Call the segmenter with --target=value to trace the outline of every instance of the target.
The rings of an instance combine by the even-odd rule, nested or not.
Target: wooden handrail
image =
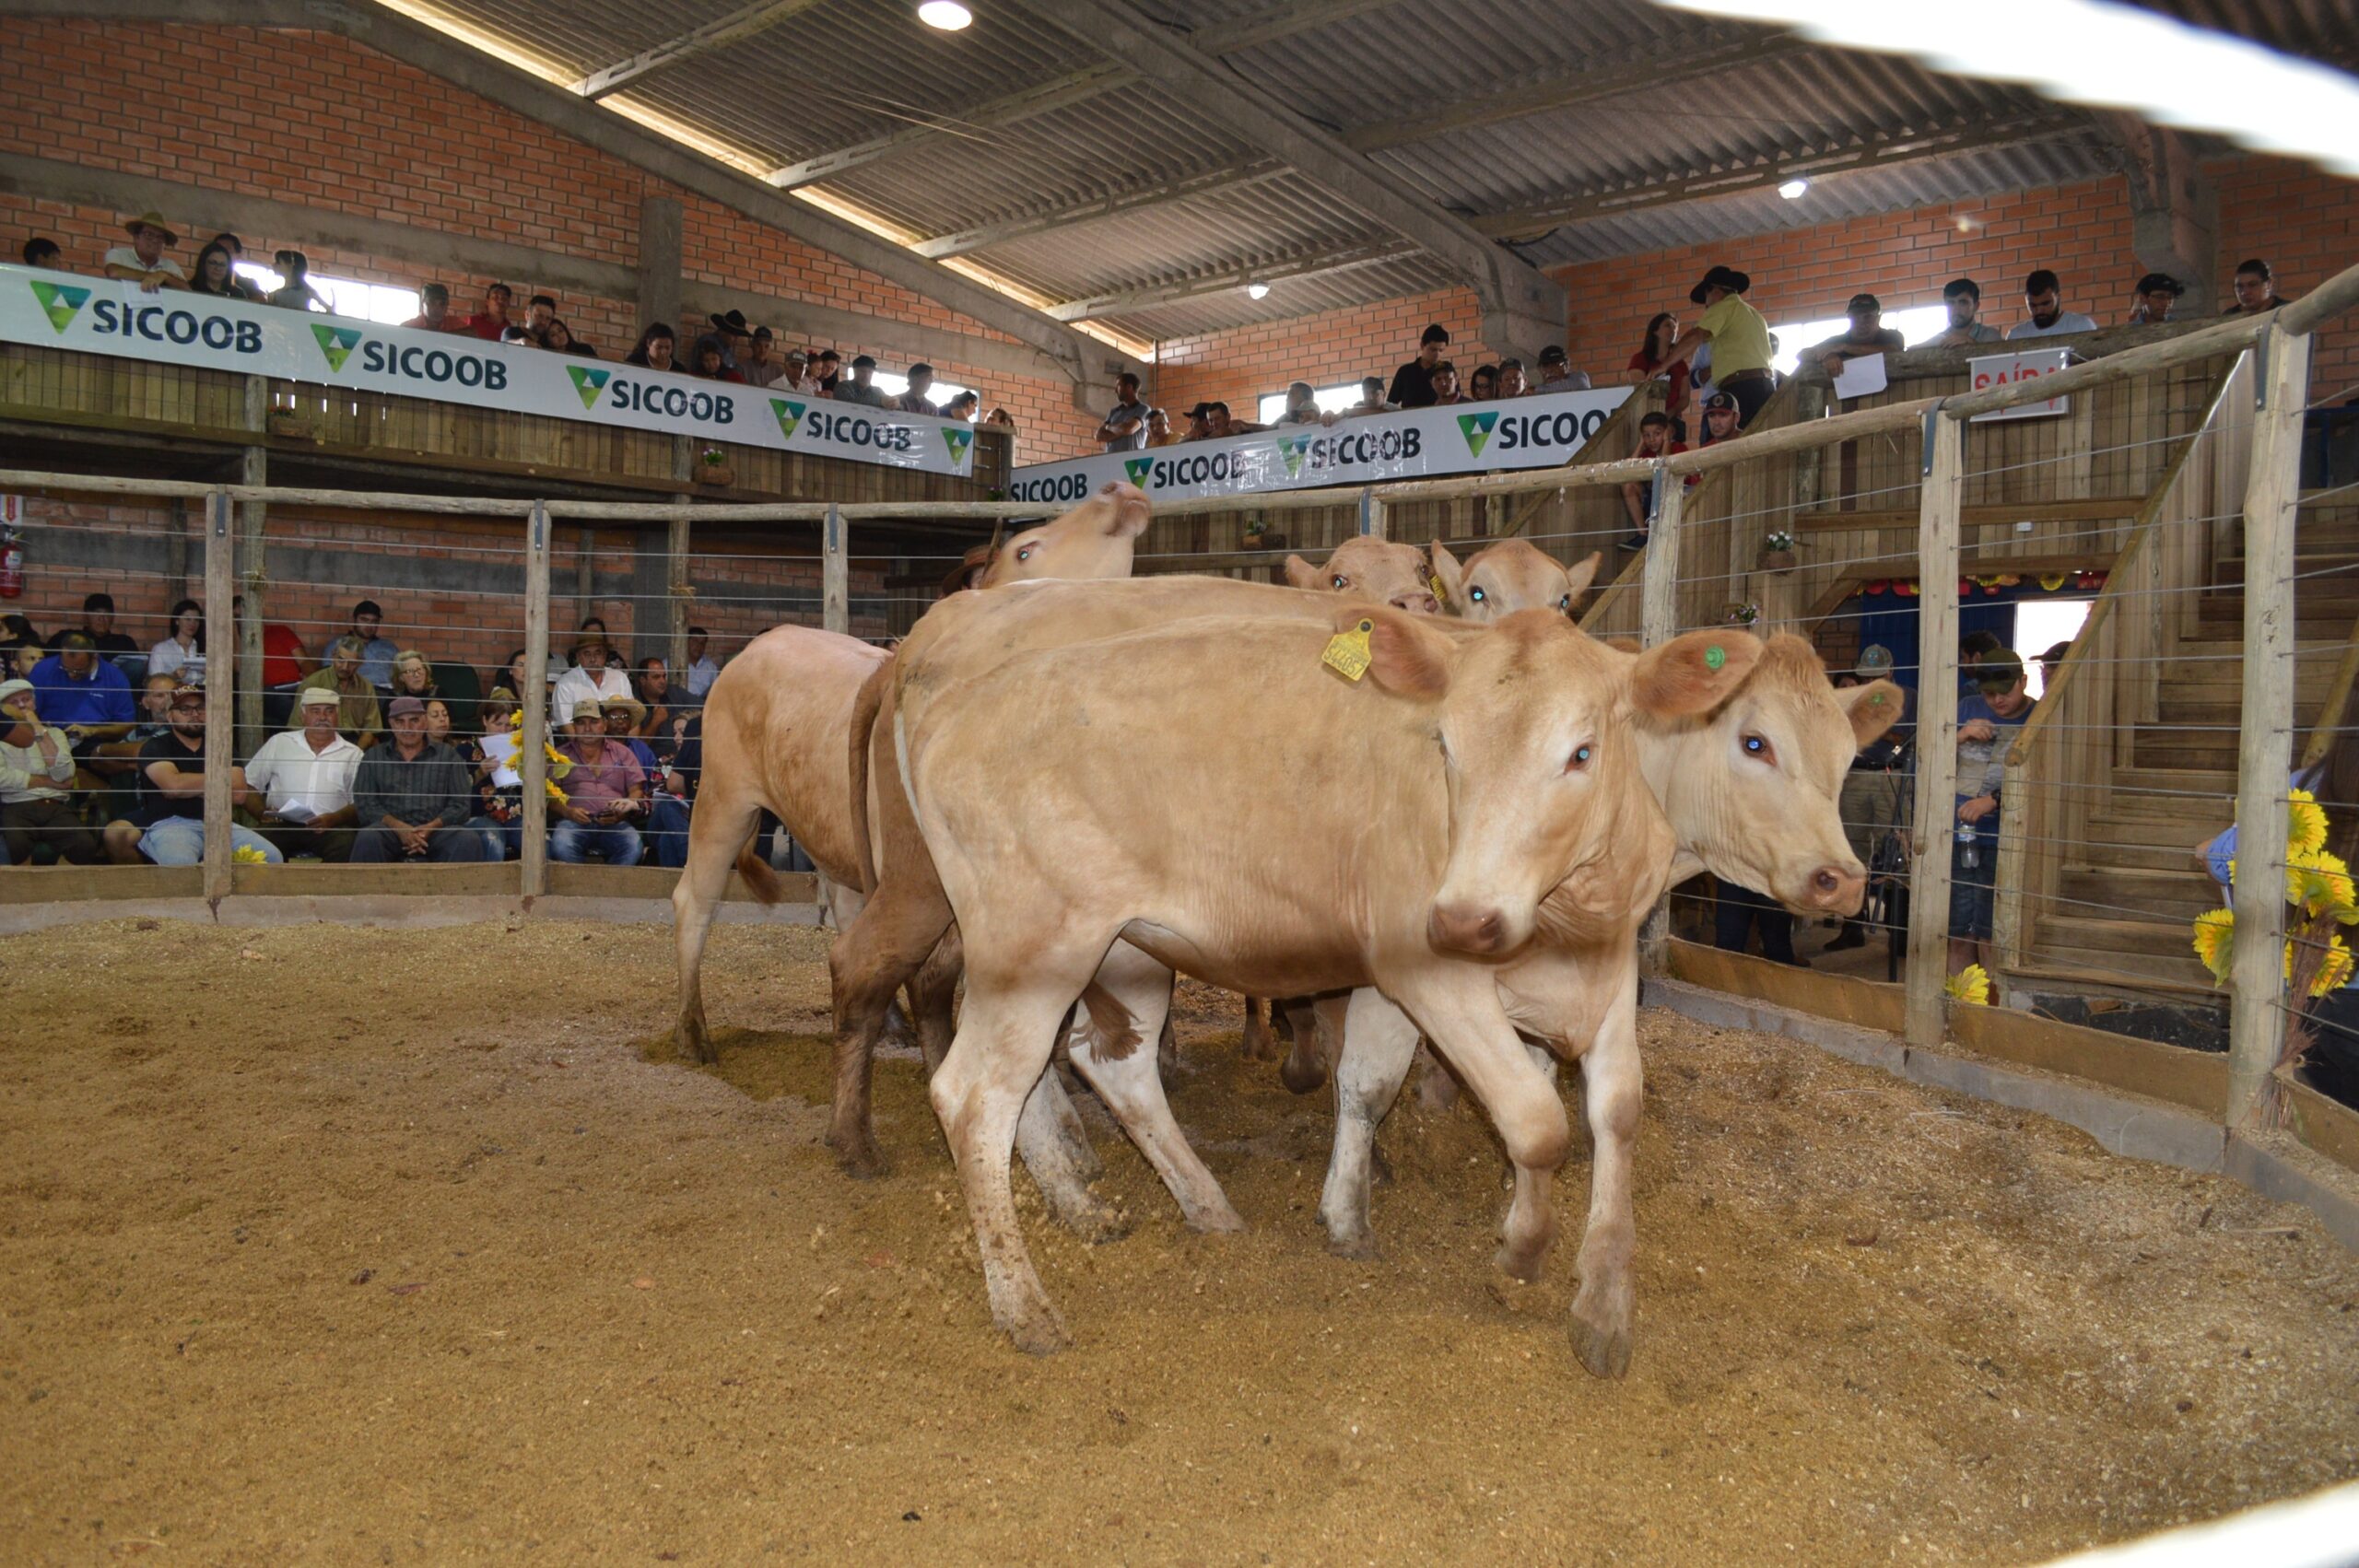
[[[2359,615],[2354,617],[2330,689],[2321,703],[2301,758],[2301,768],[2307,769],[2322,761],[2334,743],[2334,737],[2348,717],[2354,683],[2359,683]]]

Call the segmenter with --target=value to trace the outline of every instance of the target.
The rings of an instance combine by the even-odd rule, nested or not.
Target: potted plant
[[[725,487],[734,484],[734,475],[725,451],[719,446],[708,446],[701,451],[696,468],[696,478],[698,483],[716,487]]]
[[[273,406],[266,415],[266,429],[271,436],[284,439],[317,440],[317,423],[314,415],[309,410],[292,406]]]
[[[1757,602],[1729,604],[1724,613],[1724,623],[1731,625],[1747,626],[1754,625],[1759,617],[1760,610]]]
[[[1757,569],[1767,571],[1787,571],[1794,569],[1798,565],[1793,533],[1784,529],[1772,529],[1764,539]]]

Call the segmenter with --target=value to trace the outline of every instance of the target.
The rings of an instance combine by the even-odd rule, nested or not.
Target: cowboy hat
[[[1723,265],[1715,265],[1710,268],[1703,279],[1690,291],[1690,302],[1700,306],[1705,303],[1708,291],[1715,287],[1724,288],[1732,293],[1742,295],[1750,289],[1749,275]]]
[[[151,227],[158,230],[166,246],[177,246],[181,238],[171,229],[159,213],[149,209],[125,225],[125,232],[135,239],[142,228]]]
[[[741,310],[732,310],[724,313],[711,313],[708,318],[712,326],[719,332],[731,334],[750,336],[753,330]]]

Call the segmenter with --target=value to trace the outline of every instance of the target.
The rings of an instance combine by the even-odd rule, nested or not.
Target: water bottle
[[[1961,821],[1956,827],[1955,841],[1959,850],[1958,862],[1961,869],[1973,870],[1980,868],[1980,857],[1978,832],[1973,824]]]

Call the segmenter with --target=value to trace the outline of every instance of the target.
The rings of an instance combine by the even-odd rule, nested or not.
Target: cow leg
[[[1444,1112],[1453,1107],[1459,1099],[1460,1086],[1445,1062],[1428,1050],[1421,1050],[1420,1055],[1425,1063],[1425,1071],[1419,1079],[1417,1094],[1420,1104],[1429,1111]]]
[[[948,928],[919,970],[907,983],[919,1048],[929,1075],[940,1066],[954,1036],[956,991],[964,964],[963,944],[955,922]]]
[[[1588,1052],[1582,1058],[1587,1121],[1592,1138],[1590,1208],[1576,1266],[1581,1282],[1571,1307],[1571,1336],[1576,1352],[1586,1369],[1601,1378],[1625,1375],[1631,1353],[1634,1288],[1631,1269],[1635,1240],[1632,1170],[1642,1098],[1642,1071],[1635,1024],[1637,974],[1632,965]]]
[[[1169,1007],[1174,976],[1165,965],[1125,943],[1117,942],[1098,972],[1096,983],[1121,1003],[1132,1021],[1119,1045],[1109,1041],[1099,1024],[1085,1012],[1071,1035],[1069,1056],[1156,1172],[1178,1204],[1189,1227],[1201,1232],[1238,1233],[1247,1228],[1210,1171],[1195,1153],[1169,1108],[1157,1069],[1156,1055],[1144,1042],[1157,1036]]]
[[[1406,1076],[1419,1034],[1415,1024],[1374,989],[1363,989],[1350,993],[1342,1031],[1342,1048],[1335,1066],[1336,1106],[1335,1134],[1319,1215],[1328,1233],[1331,1251],[1360,1260],[1376,1257],[1377,1248],[1368,1219],[1375,1129],[1391,1108]]]
[[[707,784],[691,816],[686,860],[673,895],[680,1005],[675,1033],[675,1046],[696,1062],[710,1065],[718,1059],[709,1036],[700,988],[700,963],[717,907],[725,893],[732,867],[754,833],[760,811],[757,802],[732,790],[717,779]]]
[[[1278,1059],[1269,1023],[1265,1016],[1264,999],[1248,996],[1243,999],[1244,1013],[1241,1056],[1246,1061],[1267,1061]],[[1270,1006],[1268,1011],[1274,1012],[1274,1006]]]
[[[846,1173],[861,1178],[883,1175],[889,1167],[874,1135],[871,1094],[874,1053],[891,1000],[902,985],[917,977],[953,927],[948,904],[931,878],[886,879],[841,926],[828,954],[835,1017],[834,1091],[827,1141]],[[946,994],[938,1027],[947,1029]]]
[[[1088,1184],[1102,1172],[1102,1164],[1088,1139],[1086,1128],[1052,1063],[1039,1075],[1025,1103],[1015,1130],[1016,1148],[1053,1218],[1093,1244],[1120,1238],[1128,1229],[1119,1211],[1090,1191]]]

